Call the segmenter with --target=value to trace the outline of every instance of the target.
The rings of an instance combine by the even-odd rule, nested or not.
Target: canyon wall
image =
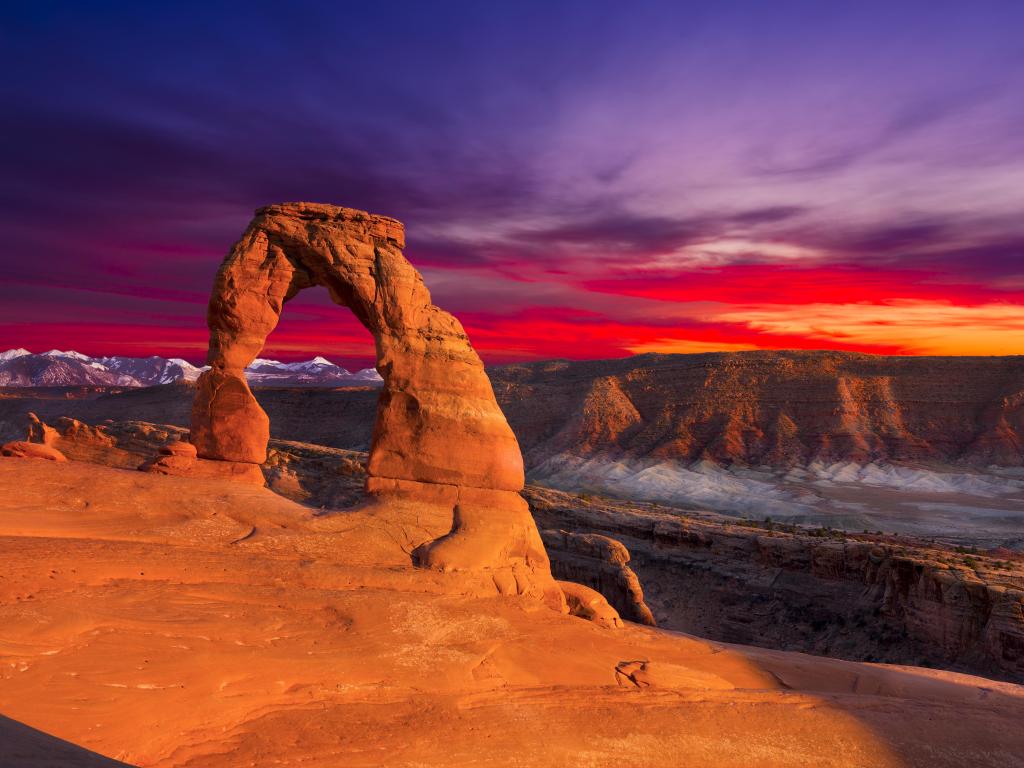
[[[541,529],[558,526],[582,535],[599,535],[616,539],[629,551],[631,567],[643,586],[643,596],[659,626],[718,640],[855,659],[956,669],[1022,682],[1024,678],[1024,562],[1018,556],[1007,562],[991,556],[969,555],[888,536],[865,536],[740,522],[713,515],[686,514],[652,505],[582,497],[529,485],[525,493]],[[551,550],[555,562],[566,555]]]
[[[888,357],[836,352],[760,351],[687,355],[643,355],[617,360],[591,361],[554,361],[489,368],[497,397],[522,445],[528,470],[559,454],[687,461],[707,459],[722,463],[741,462],[753,465],[792,466],[817,461],[929,461],[1012,466],[1024,465],[1024,357]]]

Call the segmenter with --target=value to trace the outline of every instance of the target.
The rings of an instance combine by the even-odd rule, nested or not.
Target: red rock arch
[[[393,219],[329,205],[289,204],[261,208],[218,270],[208,310],[210,371],[203,375],[193,410],[192,440],[202,458],[254,463],[265,461],[269,422],[248,387],[243,372],[263,348],[267,336],[276,326],[285,303],[305,287],[324,285],[335,302],[350,309],[374,337],[378,369],[384,381],[370,453],[368,474],[373,477],[511,490],[523,488],[523,466],[518,444],[497,404],[484,369],[459,321],[434,305],[418,271],[403,257],[404,228]]]
[[[491,570],[499,593],[538,593],[560,604],[562,598],[551,578],[547,557],[527,506],[518,493],[524,482],[521,454],[515,437],[497,403],[482,364],[458,320],[434,305],[418,271],[403,257],[404,227],[396,220],[351,209],[319,204],[293,203],[262,207],[225,259],[216,276],[208,310],[210,369],[200,377],[192,414],[191,440],[201,458],[252,465],[265,462],[270,422],[245,381],[244,370],[261,351],[286,302],[307,286],[324,285],[335,302],[350,309],[375,338],[377,367],[384,381],[369,455],[367,491],[404,494],[449,504],[454,516],[451,533],[418,549],[419,564],[447,569]]]

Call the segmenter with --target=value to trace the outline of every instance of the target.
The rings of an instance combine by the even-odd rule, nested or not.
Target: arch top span
[[[336,226],[345,230],[348,236],[369,242],[389,242],[402,250],[405,246],[405,236],[404,225],[399,220],[379,214],[373,214],[356,209],[321,203],[292,202],[263,206],[255,211],[255,220],[262,218],[272,220],[278,217],[292,218],[310,222],[331,222]]]

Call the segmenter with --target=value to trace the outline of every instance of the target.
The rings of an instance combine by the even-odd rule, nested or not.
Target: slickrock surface
[[[658,625],[716,639],[848,658],[919,664],[964,670],[1024,683],[1024,560],[1010,552],[994,555],[960,553],[909,540],[737,521],[717,515],[681,512],[664,507],[577,496],[529,485],[526,494],[541,528],[559,526],[584,534],[604,534],[624,543]],[[592,585],[604,566],[590,567],[591,580],[580,574],[578,579]],[[555,564],[567,555],[551,551]],[[582,572],[588,561],[577,560]]]
[[[1024,688],[950,673],[847,662],[714,643],[636,625],[611,630],[515,597],[480,596],[472,574],[414,569],[407,554],[419,539],[435,536],[447,525],[426,506],[407,504],[320,515],[263,489],[230,482],[128,471],[89,464],[0,459],[0,713],[0,764],[10,768],[44,765],[60,751],[75,765],[105,765],[84,749],[137,766],[224,768],[253,765],[382,766],[694,766],[846,766],[909,767],[1016,766],[1024,749]]]
[[[210,330],[209,369],[198,378],[189,439],[198,449],[196,468],[208,473],[202,462],[209,460],[248,467],[247,477],[258,483],[258,465],[266,461],[270,421],[250,390],[244,371],[262,350],[287,301],[305,288],[323,285],[336,303],[349,309],[375,338],[378,371],[383,378],[367,466],[367,490],[378,496],[430,503],[451,511],[451,528],[435,540],[423,542],[411,556],[419,566],[489,573],[496,591],[540,598],[557,609],[565,606],[562,594],[552,578],[545,550],[525,502],[518,495],[525,481],[519,446],[494,398],[490,382],[459,321],[434,305],[420,275],[402,254],[404,227],[393,219],[328,204],[290,203],[261,208],[221,265],[214,283],[207,319]],[[162,470],[159,459],[150,469]]]
[[[646,624],[652,607],[661,626],[715,639],[859,660],[922,664],[1024,681],[1024,603],[1024,560],[1016,553],[969,554],[904,537],[851,535],[840,532],[743,521],[714,514],[565,493],[529,485],[526,492],[557,578],[587,585],[604,595],[625,619]],[[271,439],[268,460],[262,467],[268,486],[282,496],[318,509],[343,509],[364,500],[365,453]],[[159,457],[186,434],[179,428],[135,422],[111,422],[87,429],[66,418],[46,430],[67,457],[112,466],[135,466]]]

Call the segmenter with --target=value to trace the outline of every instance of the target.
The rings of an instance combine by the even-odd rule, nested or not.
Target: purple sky
[[[204,303],[218,263],[258,205],[289,200],[332,202],[395,216],[407,222],[409,258],[422,270],[437,303],[460,317],[488,361],[561,356],[613,356],[645,351],[809,347],[914,353],[1024,353],[1024,2],[474,3],[316,4],[68,3],[39,2],[0,10],[0,136],[0,225],[4,234],[0,296],[0,347],[73,348],[92,353],[204,355]],[[294,302],[266,353],[290,359],[319,353],[355,365],[372,357],[369,338],[347,315],[311,292]]]

